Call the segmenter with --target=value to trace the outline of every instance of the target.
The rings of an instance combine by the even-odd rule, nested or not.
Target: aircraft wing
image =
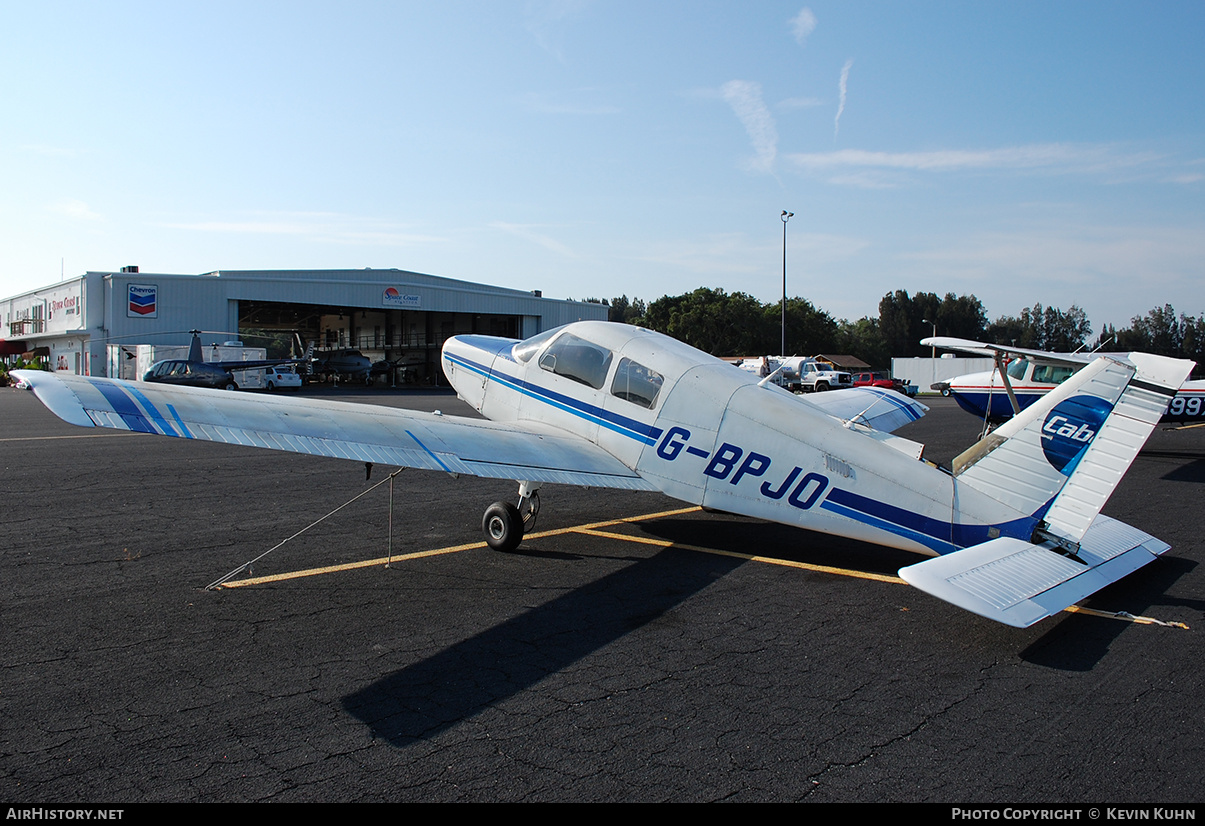
[[[799,399],[817,407],[830,415],[843,420],[865,425],[880,432],[889,433],[922,417],[930,408],[897,392],[868,386],[809,394]]]
[[[931,337],[920,340],[921,345],[963,352],[978,356],[993,357],[998,353],[1009,355],[1023,356],[1040,363],[1079,367],[1085,366],[1101,354],[1095,353],[1060,353],[1022,348],[951,337]],[[1124,354],[1108,354],[1112,357],[1124,359]]]
[[[530,423],[505,425],[482,420],[344,402],[307,399],[289,399],[163,384],[138,383],[97,377],[60,376],[40,371],[15,371],[13,375],[28,382],[39,399],[60,418],[79,426],[100,427],[240,445],[491,478],[655,491],[655,487],[598,446],[556,428]]]

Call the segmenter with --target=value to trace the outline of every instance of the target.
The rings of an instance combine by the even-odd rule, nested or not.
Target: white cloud
[[[58,214],[73,219],[93,221],[99,220],[101,216],[90,208],[85,202],[75,199],[67,199],[51,205],[50,210]]]
[[[526,7],[526,28],[536,40],[540,47],[559,61],[563,61],[563,54],[560,42],[565,21],[585,8],[589,4],[584,0],[546,0],[542,3],[531,0]]]
[[[331,244],[370,244],[380,246],[408,246],[445,242],[446,238],[416,233],[384,221],[334,213],[291,213],[278,216],[255,217],[244,220],[217,220],[163,223],[159,226],[186,231],[243,235],[271,235],[304,236],[308,240]]]
[[[1122,325],[1151,306],[1172,303],[1178,312],[1199,313],[1203,310],[1195,274],[1205,250],[1205,237],[1196,226],[1164,227],[1116,224],[1091,225],[1068,221],[1045,227],[978,233],[944,242],[937,239],[926,249],[898,255],[899,270],[906,273],[913,265],[929,282],[947,284],[951,289],[973,291],[988,305],[989,315],[1014,314],[1040,296],[1046,304],[1065,308],[1074,302],[1085,309],[1097,331],[1104,322]],[[1142,287],[1136,288],[1135,273],[1141,273]]]
[[[49,157],[75,157],[78,153],[73,149],[44,144],[27,144],[20,147],[21,150],[32,154]]]
[[[541,225],[527,225],[496,221],[489,224],[491,228],[500,230],[533,243],[539,246],[570,258],[577,258],[576,254],[566,245],[535,229]]]
[[[839,102],[834,123],[834,139],[839,132],[839,124],[846,105],[848,76],[853,63],[852,58],[844,64],[839,81]]]
[[[619,107],[608,104],[600,104],[574,100],[566,101],[554,101],[548,93],[530,92],[520,97],[520,101],[524,108],[530,111],[545,114],[594,115],[609,115],[618,114],[622,111]],[[578,90],[583,94],[589,94],[591,90]]]
[[[792,34],[796,40],[800,45],[804,44],[807,38],[815,28],[817,24],[816,18],[810,8],[804,7],[790,22]]]
[[[722,97],[731,107],[742,123],[751,140],[755,155],[749,164],[753,170],[766,172],[772,171],[777,154],[778,137],[774,119],[763,102],[761,85],[750,81],[732,80],[722,86],[720,92]]]
[[[785,156],[787,163],[800,170],[865,176],[876,171],[894,172],[996,170],[1042,170],[1059,173],[1086,172],[1114,174],[1160,161],[1162,156],[1148,152],[1126,152],[1107,145],[1047,144],[1026,145],[982,150],[942,150],[922,152],[887,152],[850,149],[824,153],[798,153]]]

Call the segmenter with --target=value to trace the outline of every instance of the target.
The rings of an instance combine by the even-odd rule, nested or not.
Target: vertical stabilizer
[[[1056,613],[1155,559],[1170,546],[1140,530],[1103,516],[1099,512],[1149,436],[1192,367],[1192,362],[1134,353],[1125,360],[1101,357],[955,460],[956,479],[1041,520],[1029,540],[1006,535],[900,570],[900,577],[921,590],[993,620],[1024,628]]]
[[[1154,428],[1167,405],[1190,370],[1191,362],[1136,353],[1124,360],[1108,357],[1097,359],[1046,396],[955,459],[954,472],[958,480],[1024,513],[1041,516],[1052,534],[1074,544],[1084,535]]]
[[[1192,369],[1192,362],[1136,353],[1128,357],[1137,370],[1096,435],[1072,467],[1073,472],[1046,514],[1045,520],[1052,535],[1068,542],[1078,543],[1082,539],[1161,418],[1178,389]]]

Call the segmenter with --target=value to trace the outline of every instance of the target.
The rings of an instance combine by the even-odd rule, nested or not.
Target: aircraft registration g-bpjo
[[[460,395],[490,421],[318,400],[254,398],[218,391],[29,372],[19,373],[48,407],[67,422],[519,481],[520,506],[495,502],[482,519],[488,544],[503,551],[517,547],[538,486],[553,483],[659,491],[688,503],[936,556],[899,572],[912,585],[984,616],[1022,628],[1060,611],[1168,551],[1168,544],[1099,513],[1191,367],[1191,362],[1135,354],[1125,362],[1101,357],[957,458],[949,471],[921,460],[923,446],[888,433],[926,410],[896,393],[866,387],[799,398],[675,340],[644,329],[601,322],[578,322],[520,341],[473,335],[451,337],[442,349],[443,369]]]

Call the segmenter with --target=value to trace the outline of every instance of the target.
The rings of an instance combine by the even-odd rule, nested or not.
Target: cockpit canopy
[[[512,356],[517,362],[526,363],[539,352],[538,364],[541,369],[598,390],[605,388],[615,359],[611,350],[567,331],[563,325],[518,343],[512,349]],[[664,380],[661,374],[627,357],[621,357],[611,379],[610,390],[611,395],[650,410],[655,404]]]

